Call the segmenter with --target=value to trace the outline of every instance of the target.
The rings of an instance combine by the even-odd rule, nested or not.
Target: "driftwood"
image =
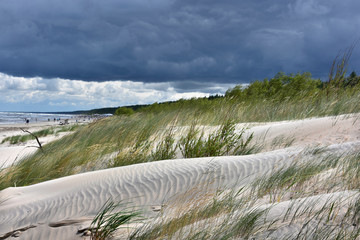
[[[39,146],[38,148],[43,152],[44,152],[43,148],[37,136],[31,132],[22,128],[20,128],[22,131],[28,133],[35,138]]]

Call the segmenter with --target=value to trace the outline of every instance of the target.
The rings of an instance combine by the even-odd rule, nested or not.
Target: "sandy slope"
[[[247,132],[254,133],[255,142],[264,143],[266,147],[268,149],[275,147],[278,143],[281,147],[281,142],[292,142],[291,146],[311,146],[320,145],[324,146],[339,143],[356,141],[360,140],[360,114],[354,114],[350,115],[342,115],[335,117],[314,118],[294,121],[287,121],[268,123],[251,123]],[[243,125],[239,125],[240,128]]]
[[[1,192],[0,198],[5,200],[0,206],[0,231],[3,233],[13,229],[25,228],[30,223],[36,225],[41,222],[50,223],[66,220],[75,220],[94,215],[107,199],[112,198],[125,202],[130,202],[136,206],[142,206],[146,207],[162,205],[178,195],[194,188],[216,189],[221,186],[226,185],[245,184],[255,177],[255,174],[269,171],[280,161],[289,161],[291,155],[285,151],[279,150],[274,152],[248,157],[239,156],[235,157],[207,158],[172,160],[142,164],[98,171],[63,178],[27,187],[9,188]]]
[[[283,122],[264,124],[256,124],[251,129],[258,141],[262,140],[269,148],[276,138],[294,138],[293,147],[270,151],[248,156],[236,156],[205,158],[168,160],[103,170],[70,176],[26,187],[9,188],[0,192],[0,237],[10,235],[14,231],[22,228],[20,239],[81,239],[81,235],[76,235],[77,229],[87,225],[101,207],[109,198],[118,200],[145,211],[145,216],[153,216],[158,214],[151,210],[165,205],[171,209],[171,202],[186,193],[192,192],[197,194],[188,196],[194,197],[201,192],[210,192],[215,190],[245,186],[258,177],[298,160],[300,155],[304,161],[313,160],[314,156],[305,151],[309,145],[330,145],[326,151],[336,154],[342,154],[349,151],[355,152],[360,150],[360,128],[356,115],[352,117],[307,119],[299,121]],[[271,216],[275,217],[281,215],[290,203],[284,202],[274,208]],[[333,197],[357,194],[344,192],[332,194]],[[320,195],[318,201],[327,198]]]

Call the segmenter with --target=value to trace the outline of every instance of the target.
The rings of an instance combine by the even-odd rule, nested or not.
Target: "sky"
[[[15,0],[0,0],[0,111],[68,111],[151,103],[221,94],[235,85],[270,78],[280,71],[287,73],[310,72],[314,78],[326,79],[332,62],[336,55],[360,39],[360,0],[220,0]],[[360,45],[353,50],[348,70],[360,73]]]

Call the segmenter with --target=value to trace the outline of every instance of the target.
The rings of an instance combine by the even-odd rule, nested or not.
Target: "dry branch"
[[[35,138],[39,146],[38,148],[41,149],[42,152],[44,152],[43,148],[37,136],[31,132],[22,128],[20,128],[22,131],[28,133]]]

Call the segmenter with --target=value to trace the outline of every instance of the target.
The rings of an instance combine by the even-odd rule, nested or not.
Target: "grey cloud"
[[[183,81],[182,89],[197,88],[192,82],[213,82],[224,83],[247,82],[256,79],[273,76],[278,71],[292,72],[303,71],[312,71],[317,78],[326,75],[330,63],[338,51],[349,45],[358,38],[357,31],[360,26],[360,17],[357,13],[360,3],[356,0],[339,1],[331,0],[252,1],[222,0],[157,0],[149,2],[144,0],[105,1],[85,0],[74,1],[70,0],[57,1],[35,0],[5,0],[0,2],[0,71],[16,76],[75,79],[89,81],[126,80],[149,82]],[[355,50],[352,61],[357,64],[350,66],[355,69],[360,63],[360,52]]]

